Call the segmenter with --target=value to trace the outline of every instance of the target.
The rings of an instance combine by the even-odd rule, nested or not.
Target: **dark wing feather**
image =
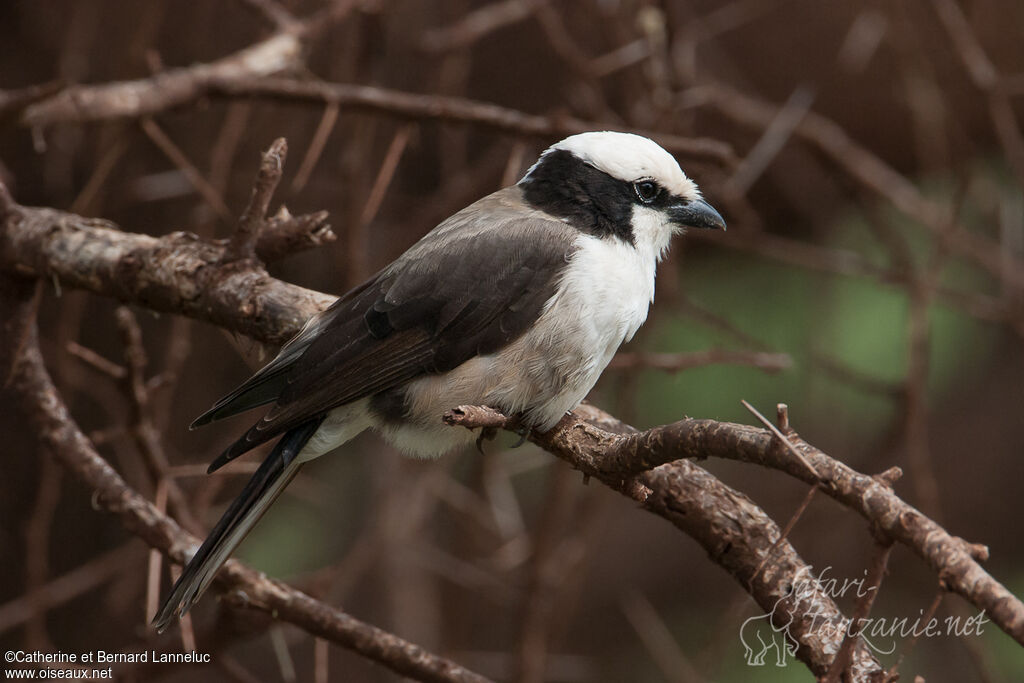
[[[233,414],[238,406],[264,398],[271,389],[278,392],[269,412],[211,465],[211,471],[250,449],[340,405],[389,390],[423,374],[447,372],[474,356],[496,351],[529,329],[553,294],[570,255],[576,233],[568,226],[535,213],[524,219],[517,188],[509,188],[477,202],[439,226],[388,267],[330,307],[315,324],[312,335],[305,330],[281,352],[292,354],[285,361],[275,360],[207,414]],[[489,216],[486,224],[478,219],[481,214]]]
[[[336,313],[374,283],[372,279],[345,294],[325,310],[311,317],[300,332],[283,346],[277,356],[231,392],[221,398],[207,411],[195,419],[190,426],[191,430],[224,418],[230,417],[253,408],[275,402],[286,385],[291,367],[332,319]]]

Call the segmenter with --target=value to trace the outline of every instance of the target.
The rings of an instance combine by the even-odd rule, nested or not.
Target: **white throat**
[[[654,269],[667,253],[673,236],[682,232],[680,227],[668,221],[663,212],[644,206],[636,205],[633,210],[632,219],[632,226],[635,243],[635,249],[643,260],[645,264],[649,264],[652,281],[654,276]]]

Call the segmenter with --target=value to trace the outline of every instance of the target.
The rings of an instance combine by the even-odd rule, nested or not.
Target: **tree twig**
[[[569,116],[539,116],[487,103],[457,97],[417,94],[371,86],[305,80],[283,77],[214,78],[209,84],[211,93],[235,97],[250,96],[275,99],[333,103],[342,107],[382,113],[403,118],[441,120],[476,124],[532,137],[559,137],[587,131],[623,128],[606,122],[588,121]],[[636,133],[653,138],[669,151],[692,158],[707,159],[731,167],[737,161],[730,146],[710,138],[689,138],[655,131],[631,130]]]
[[[226,249],[225,259],[229,261],[253,259],[256,255],[256,247],[272,197],[281,178],[287,153],[287,144],[284,138],[277,138],[263,154],[257,176],[254,183],[249,201],[238,222]]]

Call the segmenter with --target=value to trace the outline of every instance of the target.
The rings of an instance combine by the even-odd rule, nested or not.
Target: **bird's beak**
[[[677,203],[668,208],[668,214],[672,222],[683,227],[717,229],[726,230],[726,223],[722,216],[709,204],[701,199]]]

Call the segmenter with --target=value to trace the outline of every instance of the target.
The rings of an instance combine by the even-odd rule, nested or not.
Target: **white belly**
[[[529,331],[500,352],[471,359],[447,374],[419,378],[411,383],[407,392],[408,418],[404,423],[381,423],[375,426],[396,446],[414,455],[434,456],[473,440],[476,436],[466,430],[447,427],[440,419],[446,411],[460,404],[488,405],[510,414],[523,413],[529,425],[544,430],[551,428],[566,413],[586,397],[622,342],[629,340],[644,321],[653,297],[656,257],[614,239],[602,239],[582,234],[576,241],[577,250],[556,294],[548,301],[538,321]]]

